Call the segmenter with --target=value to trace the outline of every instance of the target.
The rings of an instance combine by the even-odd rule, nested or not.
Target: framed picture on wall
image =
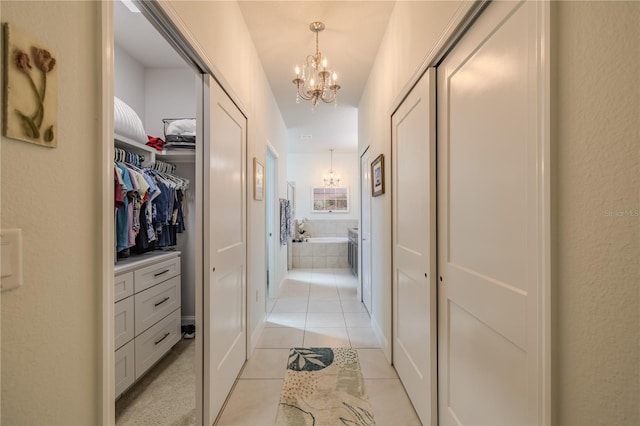
[[[375,197],[384,194],[385,190],[384,162],[384,157],[382,153],[371,163],[372,189],[372,196]]]
[[[254,200],[263,200],[264,194],[264,165],[261,163],[254,156],[253,161],[253,173],[254,171],[253,180],[253,194]]]

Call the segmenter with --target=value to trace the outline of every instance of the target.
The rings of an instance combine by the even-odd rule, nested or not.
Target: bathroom
[[[360,190],[359,185],[359,159],[356,151],[340,150],[324,150],[312,153],[292,152],[288,153],[288,180],[295,188],[295,200],[289,200],[293,203],[292,226],[292,235],[289,241],[289,269],[306,268],[349,268],[348,240],[349,230],[357,230],[360,216],[359,205]]]

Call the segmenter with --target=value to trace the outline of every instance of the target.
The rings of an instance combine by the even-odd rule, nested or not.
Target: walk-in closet
[[[114,267],[115,285],[114,311],[115,341],[115,424],[195,424],[196,420],[196,192],[198,185],[196,178],[196,74],[139,11],[129,3],[114,1],[113,6],[114,34],[114,145],[115,263]]]

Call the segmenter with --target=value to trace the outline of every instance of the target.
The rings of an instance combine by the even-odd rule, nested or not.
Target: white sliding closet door
[[[360,256],[359,269],[361,285],[361,299],[370,315],[372,314],[371,266],[371,194],[372,190],[371,183],[371,174],[369,148],[361,155],[361,186],[360,190],[361,198],[361,223],[359,232],[360,240],[359,244],[360,250]]]
[[[541,64],[541,29],[543,2],[492,2],[438,68],[438,270],[442,280],[439,284],[439,363],[439,423],[445,425],[544,425],[542,397],[544,382],[542,335],[544,327],[541,305],[546,274],[546,193],[545,137],[543,130],[544,75]]]
[[[204,321],[204,372],[205,376],[204,403],[204,418],[207,425],[213,424],[246,359],[246,118],[210,76],[205,76],[204,113],[209,125],[204,130],[204,178],[205,184],[204,201]]]
[[[435,149],[435,71],[430,67],[392,116],[392,152],[393,266],[393,363],[422,423],[426,425],[437,424],[436,381],[436,270]]]

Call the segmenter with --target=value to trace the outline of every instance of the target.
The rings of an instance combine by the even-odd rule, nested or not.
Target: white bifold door
[[[435,119],[435,70],[429,68],[392,116],[392,168],[393,298],[393,363],[422,423],[426,425],[437,424],[436,351],[436,220]]]
[[[203,107],[208,124],[204,130],[203,144],[204,158],[203,175],[205,184],[203,213],[204,217],[203,258],[204,295],[203,300],[204,376],[203,385],[204,423],[210,426],[214,422],[246,359],[246,139],[246,118],[212,77],[205,75]]]
[[[492,2],[438,68],[438,226],[439,314],[438,367],[439,423],[445,425],[534,425],[546,423],[541,395],[545,386],[542,358],[545,351],[541,338],[544,328],[541,308],[547,267],[546,260],[548,233],[544,215],[548,208],[545,188],[547,171],[544,126],[544,74],[541,59],[545,54],[541,26],[544,21],[544,2]]]

